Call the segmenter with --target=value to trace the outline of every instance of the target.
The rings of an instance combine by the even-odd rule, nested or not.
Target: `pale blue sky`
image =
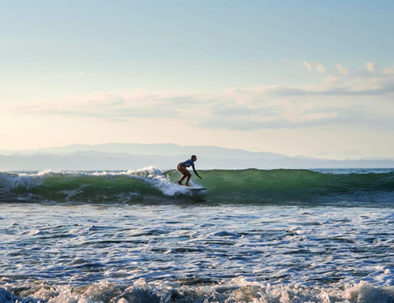
[[[171,142],[181,144],[215,144],[223,146],[312,156],[349,157],[394,157],[394,145],[388,142],[393,132],[394,53],[394,1],[123,1],[30,1],[0,1],[0,105],[2,109],[2,148],[29,148],[76,143],[133,142]],[[135,131],[144,129],[143,135]]]

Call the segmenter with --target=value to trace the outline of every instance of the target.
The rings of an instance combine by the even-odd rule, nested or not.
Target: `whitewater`
[[[234,170],[204,170],[199,172],[203,179],[193,181],[195,185],[203,185],[208,190],[197,193],[175,184],[179,176],[175,170],[163,171],[153,167],[132,171],[0,172],[0,302],[51,302],[64,303],[103,302],[120,303],[143,302],[346,302],[394,302],[394,169],[312,170],[260,170],[256,169]]]

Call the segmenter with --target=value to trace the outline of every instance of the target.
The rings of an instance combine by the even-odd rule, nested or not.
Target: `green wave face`
[[[19,185],[11,190],[11,193],[17,194],[21,197],[26,196],[31,196],[33,200],[40,200],[59,201],[61,202],[70,200],[91,202],[94,201],[101,201],[105,202],[112,201],[117,198],[122,198],[130,196],[130,200],[135,200],[137,196],[141,200],[152,198],[156,196],[162,196],[161,191],[143,180],[124,176],[109,177],[93,176],[63,175],[56,175],[44,178],[41,184],[34,186]]]
[[[385,201],[388,199],[394,202],[394,172],[387,173],[347,174],[329,174],[306,170],[288,170],[284,169],[272,170],[266,170],[249,169],[245,170],[215,170],[201,171],[200,175],[204,178],[196,181],[208,189],[207,198],[215,201],[247,203],[260,202],[283,202],[296,201],[317,202],[333,198],[345,198],[360,199],[360,195],[366,198],[383,194]],[[174,170],[167,173],[170,179],[174,180],[177,174]]]
[[[0,174],[0,201],[21,201],[34,202],[47,201],[64,202],[68,201],[87,202],[134,202],[159,203],[196,200],[203,200],[214,203],[287,203],[292,202],[323,203],[327,202],[334,203],[346,202],[394,203],[394,172],[378,173],[327,174],[308,170],[259,170],[255,169],[239,170],[210,170],[200,171],[201,179],[193,178],[194,182],[204,186],[208,190],[195,192],[175,184],[180,177],[179,172],[172,170],[165,173],[154,169],[131,172],[117,172],[105,174],[92,174],[80,172],[74,173],[51,173],[40,175],[30,175]]]

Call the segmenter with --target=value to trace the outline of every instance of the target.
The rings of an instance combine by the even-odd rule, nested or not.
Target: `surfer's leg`
[[[191,177],[191,173],[188,171],[186,172],[189,173],[185,176],[183,177],[187,177],[186,184],[186,186],[189,186],[189,181]]]
[[[188,175],[184,174],[178,183],[179,183],[181,186],[183,181],[187,176]]]
[[[178,184],[182,185],[183,180],[186,178],[188,174],[190,174],[187,169],[183,166],[181,165],[179,165],[177,166],[178,172],[179,170],[182,174],[183,175],[181,179],[180,180],[179,182],[178,180]]]

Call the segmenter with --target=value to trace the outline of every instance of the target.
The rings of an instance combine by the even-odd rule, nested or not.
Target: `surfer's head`
[[[192,161],[196,161],[197,159],[196,155],[192,155],[191,158]]]

